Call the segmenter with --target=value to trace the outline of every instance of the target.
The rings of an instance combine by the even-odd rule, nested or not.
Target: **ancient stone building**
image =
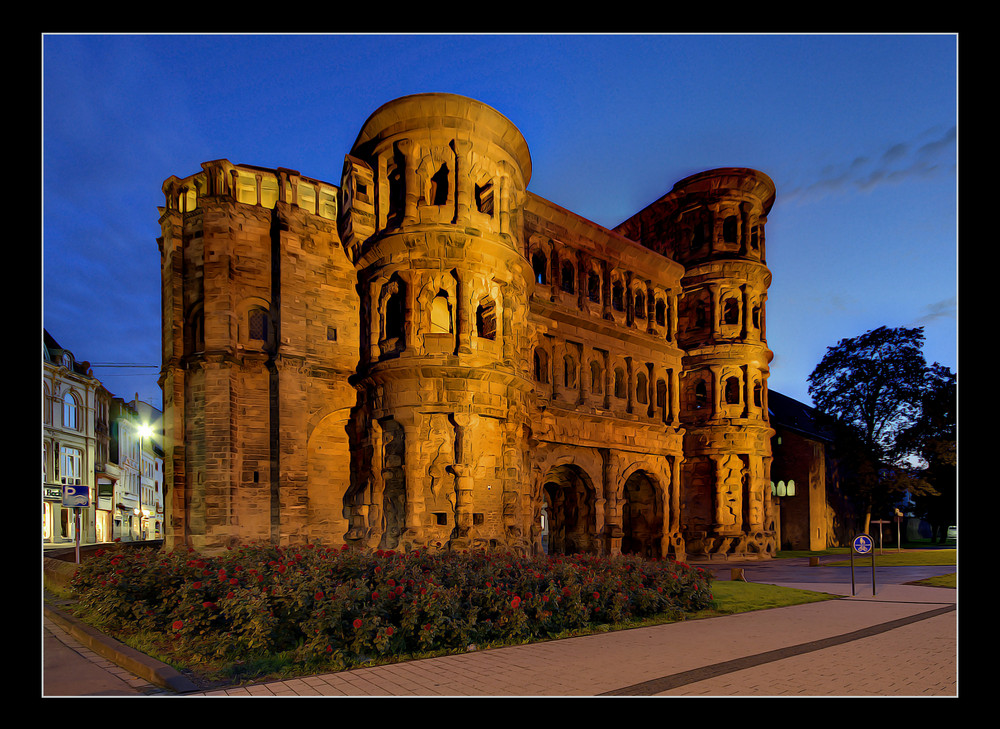
[[[767,386],[765,221],[774,199],[774,184],[760,171],[730,168],[696,174],[616,228],[609,230],[527,191],[532,166],[526,141],[512,122],[481,102],[445,93],[400,98],[377,109],[363,125],[336,186],[289,170],[208,161],[197,174],[165,181],[160,244],[163,279],[163,385],[167,494],[167,544],[211,551],[239,541],[265,540],[395,549],[509,548],[523,552],[639,553],[651,557],[769,555],[776,549],[769,483],[771,429],[767,414]]]

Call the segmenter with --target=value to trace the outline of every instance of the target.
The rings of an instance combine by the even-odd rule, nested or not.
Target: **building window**
[[[548,384],[548,360],[547,353],[542,349],[536,348],[534,352],[534,372],[535,380],[544,384]]]
[[[430,314],[430,332],[433,334],[448,333],[452,333],[452,312],[446,291],[440,290],[436,297],[432,300]]]
[[[661,299],[657,299],[655,306],[655,320],[657,325],[664,326],[666,319],[666,303]]]
[[[634,314],[635,318],[646,319],[646,303],[644,294],[641,290],[635,291],[634,306]]]
[[[493,186],[491,182],[488,182],[482,186],[478,185],[475,186],[475,195],[476,205],[479,212],[492,216],[494,208],[493,199]]]
[[[63,427],[74,430],[79,430],[80,426],[79,419],[79,410],[77,401],[75,395],[71,392],[66,392],[63,398]]]
[[[736,377],[730,377],[726,379],[725,388],[725,397],[727,404],[739,404],[740,400],[740,380]]]
[[[636,374],[636,398],[638,403],[645,404],[648,402],[648,388],[647,379],[644,373],[640,372]]]
[[[536,283],[541,284],[547,283],[547,278],[546,274],[547,266],[547,260],[545,256],[542,252],[536,252],[532,257],[532,265]]]
[[[447,164],[443,164],[431,179],[431,194],[432,204],[436,206],[446,205],[448,200],[449,172]]]
[[[738,220],[736,216],[728,216],[723,223],[723,239],[725,243],[732,244],[737,243]]]
[[[615,368],[614,373],[614,379],[615,397],[621,399],[626,399],[626,393],[625,375],[622,368]]]
[[[601,299],[601,287],[600,278],[596,272],[591,271],[588,276],[588,295],[591,302],[600,303]]]
[[[700,409],[706,407],[708,403],[707,386],[704,380],[700,380],[695,387],[695,408]]]
[[[591,376],[591,391],[596,394],[603,394],[603,368],[600,362],[596,360],[592,360],[590,364]]]
[[[739,303],[737,299],[733,298],[727,298],[724,304],[724,323],[728,325],[734,325],[739,323]]]
[[[484,297],[481,301],[477,309],[476,317],[477,327],[477,336],[488,340],[495,341],[496,337],[496,309],[495,304],[492,299],[488,297]]]
[[[572,294],[575,290],[575,270],[572,263],[567,261],[562,264],[561,271],[561,287],[562,291]]]
[[[624,311],[624,286],[620,281],[616,281],[613,285],[612,290],[612,307],[619,312]]]
[[[261,307],[253,307],[248,314],[248,339],[263,342],[268,342],[268,330],[269,316],[267,311]]]
[[[574,357],[570,354],[566,354],[564,357],[564,386],[568,388],[572,388],[576,386],[576,362]]]
[[[82,478],[82,451],[78,449],[64,446],[60,446],[60,476],[64,483],[72,483]]]

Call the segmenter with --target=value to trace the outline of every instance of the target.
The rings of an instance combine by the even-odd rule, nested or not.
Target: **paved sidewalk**
[[[549,696],[553,697],[683,695],[708,696],[957,696],[957,628],[954,590],[898,585],[879,587],[876,595],[860,590],[850,598],[850,584],[805,583],[800,588],[845,595],[844,599],[457,655],[258,684],[193,696]]]

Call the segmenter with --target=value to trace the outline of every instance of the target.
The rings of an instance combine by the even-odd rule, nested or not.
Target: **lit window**
[[[72,392],[68,392],[64,395],[63,402],[63,427],[75,430],[79,430],[78,409],[77,401]]]

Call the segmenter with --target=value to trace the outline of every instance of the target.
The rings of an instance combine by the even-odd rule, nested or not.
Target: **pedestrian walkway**
[[[607,697],[668,695],[715,696],[957,696],[957,618],[955,590],[897,583],[890,573],[877,572],[874,595],[870,577],[861,576],[853,587],[849,573],[838,567],[808,567],[803,560],[743,564],[745,579],[840,595],[839,599],[699,620],[424,659],[211,691],[184,693],[191,697],[369,696],[432,697],[494,696],[501,697]],[[720,579],[728,579],[735,564],[711,568]],[[919,568],[927,574],[945,574],[955,568]]]
[[[43,645],[43,695],[48,697],[67,696],[142,696],[173,693],[136,676],[109,659],[87,647],[62,625],[45,615],[43,621],[44,640]]]

